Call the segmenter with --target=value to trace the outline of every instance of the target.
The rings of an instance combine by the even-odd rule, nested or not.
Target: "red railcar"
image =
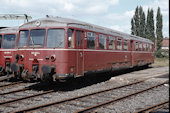
[[[15,47],[17,38],[18,28],[19,27],[14,27],[10,28],[6,28],[0,29],[0,73],[1,75],[10,74],[12,72],[10,68],[12,62],[13,63],[15,59],[15,57],[14,56],[16,51]]]
[[[75,20],[64,18],[57,17],[55,18],[47,18],[35,20],[22,25],[19,29],[19,37],[17,54],[18,58],[12,67],[14,72],[20,72],[22,77],[25,79],[35,79],[40,78],[43,80],[57,80],[66,79],[70,77],[77,77],[84,76],[84,74],[94,72],[108,71],[120,69],[125,68],[130,68],[135,66],[139,66],[148,65],[154,62],[153,42],[147,39],[131,35],[95,25]]]

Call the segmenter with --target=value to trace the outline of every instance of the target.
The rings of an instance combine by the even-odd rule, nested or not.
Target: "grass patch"
[[[157,66],[155,67],[160,66],[162,67],[169,66],[169,57],[166,57],[162,58],[155,58],[154,62],[155,63],[151,65],[154,67]]]

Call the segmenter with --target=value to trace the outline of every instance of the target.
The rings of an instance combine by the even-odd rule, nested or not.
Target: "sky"
[[[161,12],[163,16],[163,36],[165,37],[169,37],[169,0],[0,0],[0,14],[26,14],[32,17],[32,20],[43,18],[47,15],[63,17],[75,19],[94,24],[113,29],[127,33],[131,34],[131,18],[133,17],[135,9],[138,6],[142,6],[145,13],[146,15],[147,13],[148,8],[153,8],[154,12],[154,19],[156,19],[157,8],[159,7],[161,8]],[[18,26],[23,24],[25,22],[22,20],[0,20],[0,26]]]

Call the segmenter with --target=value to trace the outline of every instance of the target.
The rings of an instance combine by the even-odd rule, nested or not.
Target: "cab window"
[[[44,46],[45,34],[45,29],[34,29],[30,31],[30,38],[29,43],[29,47],[43,47]]]
[[[27,30],[22,30],[21,32],[20,30],[19,36],[19,40],[18,47],[26,47],[27,46],[28,38],[29,31]]]
[[[50,48],[64,48],[65,44],[65,30],[63,29],[49,29],[47,35],[47,47]]]
[[[10,34],[8,35],[4,35],[3,44],[3,48],[6,49],[13,49],[15,47],[15,43],[16,35],[14,34]]]

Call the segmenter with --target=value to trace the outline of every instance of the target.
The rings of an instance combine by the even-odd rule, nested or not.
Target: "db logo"
[[[31,54],[34,54],[32,55],[36,56],[41,53],[39,52],[31,52]]]

